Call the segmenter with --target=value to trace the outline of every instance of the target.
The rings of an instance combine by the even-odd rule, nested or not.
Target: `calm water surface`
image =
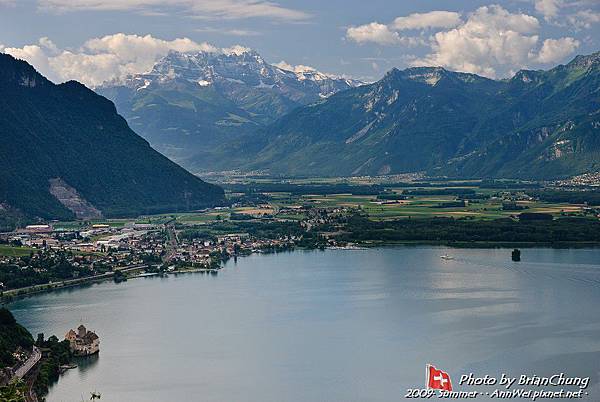
[[[50,391],[48,402],[76,402],[89,399],[89,391],[101,391],[103,402],[174,401],[272,402],[353,401],[391,401],[403,399],[407,387],[424,387],[425,364],[430,362],[450,372],[456,385],[459,374],[473,372],[479,375],[564,373],[592,377],[587,400],[600,401],[600,250],[525,249],[522,263],[510,262],[510,250],[462,250],[427,247],[356,250],[302,251],[272,255],[254,255],[228,263],[218,276],[195,274],[131,280],[123,284],[106,283],[40,295],[15,302],[10,306],[17,317],[31,332],[63,335],[82,321],[102,338],[100,356],[80,362],[79,368],[66,373]],[[446,252],[456,258],[448,262],[439,258]]]

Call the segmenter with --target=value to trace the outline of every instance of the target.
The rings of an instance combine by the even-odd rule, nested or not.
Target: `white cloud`
[[[533,0],[536,12],[542,15],[547,22],[557,26],[566,27],[565,21],[577,30],[586,29],[590,29],[592,25],[600,22],[600,12],[597,8],[600,4],[597,0]]]
[[[540,49],[538,32],[540,28],[539,22],[535,17],[520,13],[512,13],[497,5],[481,7],[471,14],[463,24],[453,29],[436,33],[430,45],[432,50],[427,56],[413,61],[413,65],[441,66],[460,71],[470,72],[490,77],[506,76],[518,69],[527,67],[533,63],[549,63],[559,61],[573,52],[580,43],[572,38],[550,39],[545,40]]]
[[[48,57],[45,50],[42,46],[37,44],[33,45],[26,45],[21,48],[3,47],[2,52],[9,54],[19,59],[25,60],[34,66],[44,75],[50,78],[51,76],[51,70]]]
[[[315,72],[317,71],[314,67],[303,65],[292,65],[288,63],[285,61],[281,61],[281,62],[273,64],[275,66],[283,70],[290,71],[297,73],[311,72]]]
[[[229,55],[241,55],[247,52],[251,51],[251,49],[250,48],[239,45],[235,45],[233,46],[228,48],[224,48],[223,47],[222,52]]]
[[[463,19],[460,13],[445,11],[434,11],[426,13],[415,13],[395,19],[393,23],[387,25],[376,22],[346,29],[346,38],[360,44],[371,43],[390,46],[397,45],[425,45],[431,49],[425,56],[415,58],[408,63],[412,65],[440,66],[455,70],[474,73],[494,78],[508,76],[518,69],[525,68],[537,64],[546,64],[561,61],[575,51],[581,42],[569,37],[540,40],[541,23],[536,17],[520,12],[511,12],[498,5],[481,6]],[[552,19],[558,16],[564,0],[535,0],[536,9],[547,18]],[[600,18],[597,14],[589,10],[577,14],[579,25],[590,24]],[[414,30],[421,31],[418,36],[402,36],[401,31]],[[428,30],[433,30],[434,34],[427,34]],[[574,7],[573,3],[569,3],[569,7]]]
[[[425,13],[414,13],[407,16],[396,18],[392,25],[396,30],[424,29],[431,28],[453,28],[461,23],[461,13],[445,11],[432,11]]]
[[[373,22],[366,24],[347,28],[346,33],[346,38],[359,44],[372,43],[383,45],[395,45],[399,44],[407,46],[416,46],[426,43],[422,36],[403,36],[398,32],[405,30],[419,30],[423,34],[425,29],[438,28],[451,28],[461,24],[461,16],[459,13],[446,11],[433,11],[425,13],[414,13],[407,16],[397,17],[392,23],[387,25],[377,22]]]
[[[534,4],[535,10],[543,16],[546,21],[550,21],[557,17],[560,9],[562,5],[562,0],[535,0]]]
[[[346,38],[359,44],[372,43],[383,45],[395,45],[414,46],[425,43],[421,37],[401,36],[398,32],[394,31],[387,25],[376,22],[354,27],[349,27],[346,32]]]
[[[205,33],[214,33],[222,35],[241,36],[256,36],[261,35],[261,32],[251,30],[239,29],[222,29],[210,27],[206,27],[204,28],[199,28],[195,29],[196,32]]]
[[[535,60],[540,63],[545,64],[554,63],[562,60],[566,57],[570,55],[579,47],[580,43],[577,39],[566,37],[565,38],[555,39],[546,39],[537,55],[535,56]]]
[[[304,20],[310,17],[308,13],[298,10],[285,7],[273,1],[261,0],[37,0],[41,9],[59,12],[79,11],[83,10],[102,11],[124,11],[129,10],[141,12],[145,14],[160,15],[174,9],[184,12],[188,15],[198,18],[213,19],[217,18],[224,19],[236,19],[262,17],[280,20],[297,21]]]
[[[567,19],[571,25],[578,29],[590,29],[593,24],[600,23],[600,12],[594,11],[590,9],[581,10],[573,14],[567,16]]]
[[[199,43],[186,38],[180,38],[169,41],[155,38],[150,35],[142,36],[119,33],[89,40],[76,50],[60,49],[47,38],[41,38],[38,44],[27,45],[21,48],[7,47],[3,51],[16,57],[27,61],[51,80],[58,82],[74,79],[92,87],[96,86],[107,80],[122,79],[128,75],[149,71],[157,60],[166,55],[169,51],[192,52],[203,51],[216,52],[221,50],[207,43]],[[240,51],[240,47],[231,47],[229,51]]]
[[[374,22],[356,27],[347,28],[346,37],[358,43],[366,43],[371,42],[383,45],[388,45],[400,43],[401,39],[400,35],[396,32],[392,31],[388,26],[377,22]]]
[[[283,60],[278,63],[273,63],[273,66],[280,68],[280,69],[293,72],[297,74],[301,74],[310,73],[326,77],[333,79],[346,79],[355,80],[355,78],[344,74],[338,75],[319,71],[314,67],[300,64],[298,65],[293,65]],[[342,66],[345,63],[342,61]]]

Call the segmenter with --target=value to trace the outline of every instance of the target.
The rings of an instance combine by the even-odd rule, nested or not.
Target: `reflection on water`
[[[85,375],[85,372],[91,369],[98,363],[100,356],[98,353],[93,355],[77,357],[74,359],[74,363],[77,364],[77,371],[81,376]]]
[[[34,333],[40,332],[62,334],[82,321],[101,336],[100,356],[83,362],[77,369],[68,371],[51,390],[48,402],[77,401],[94,390],[102,393],[102,401],[387,401],[401,399],[408,387],[423,387],[425,363],[435,363],[455,377],[471,371],[479,375],[565,373],[571,376],[591,376],[590,400],[597,400],[600,363],[600,250],[525,249],[520,263],[510,261],[510,250],[462,250],[428,247],[406,247],[363,250],[338,250],[256,255],[230,262],[218,276],[195,274],[137,279],[117,285],[109,282],[17,300],[11,307],[18,319]],[[439,259],[442,254],[452,254],[453,260]]]

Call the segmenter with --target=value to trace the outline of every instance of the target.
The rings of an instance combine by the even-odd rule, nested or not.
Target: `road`
[[[173,259],[177,251],[178,243],[179,243],[177,235],[177,231],[175,230],[175,226],[174,224],[175,220],[173,219],[165,224],[165,229],[167,232],[169,237],[169,241],[167,243],[167,251],[163,259],[166,264],[172,259]]]
[[[114,274],[114,272],[107,272],[107,273],[86,277],[69,280],[48,284],[36,285],[13,289],[12,289],[3,292],[3,297],[30,294],[55,289],[74,286],[85,283],[98,281],[111,278]],[[141,269],[147,266],[144,263],[115,269],[122,272],[128,272]]]
[[[25,396],[25,402],[39,402],[37,395],[34,390],[35,382],[39,373],[41,362],[33,368],[28,374],[25,379],[26,384],[27,388],[27,393]]]
[[[33,346],[33,350],[31,355],[29,357],[15,372],[13,379],[16,378],[21,379],[38,363],[42,356],[41,351],[35,346]]]

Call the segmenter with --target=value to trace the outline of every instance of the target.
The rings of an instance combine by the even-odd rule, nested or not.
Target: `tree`
[[[1,308],[0,309],[0,325],[12,325],[16,324],[16,320],[12,314],[9,310],[3,307]]]

